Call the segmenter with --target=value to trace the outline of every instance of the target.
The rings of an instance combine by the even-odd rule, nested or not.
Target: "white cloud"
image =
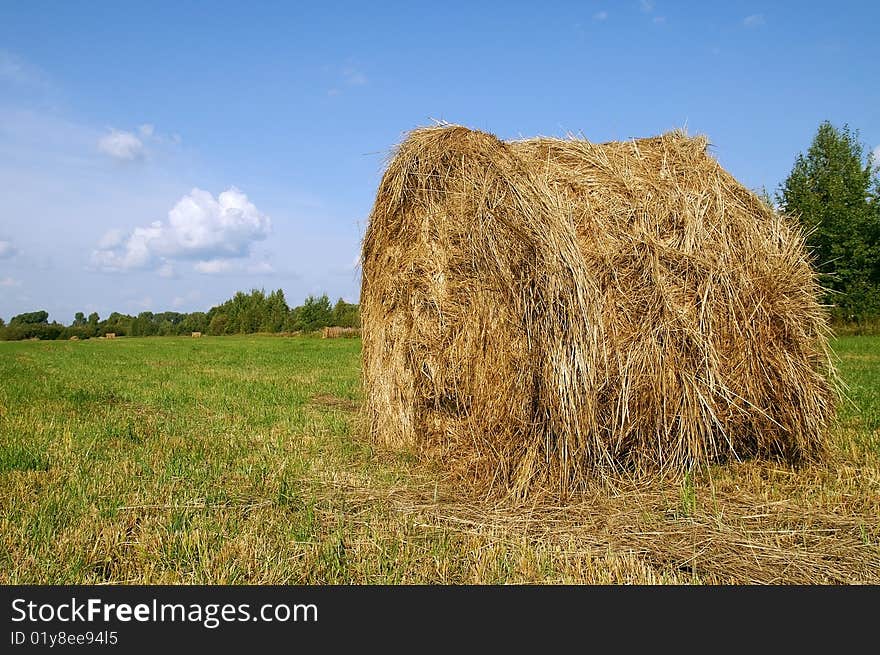
[[[743,19],[743,25],[748,28],[753,28],[763,26],[766,22],[763,14],[753,14],[748,16]]]
[[[154,221],[148,226],[135,228],[126,239],[111,247],[100,247],[92,253],[92,263],[103,271],[121,271],[137,269],[158,269],[162,276],[174,275],[171,260],[198,260],[195,269],[206,274],[228,270],[222,262],[249,256],[251,244],[267,237],[271,227],[270,218],[258,210],[241,191],[233,187],[215,197],[208,192],[196,188],[179,200],[169,212],[167,221]]]
[[[608,12],[603,10],[598,12],[593,15],[593,20],[598,22],[605,21],[608,17]]]
[[[165,278],[172,278],[176,277],[176,271],[172,262],[167,261],[161,265],[158,270],[158,276]]]
[[[98,142],[98,149],[102,152],[116,159],[124,161],[133,161],[142,158],[144,154],[144,144],[134,133],[113,129],[109,133],[101,137]]]
[[[106,232],[99,241],[98,246],[102,250],[115,248],[122,244],[124,238],[124,234],[122,230],[114,228]]]
[[[0,240],[0,259],[6,259],[11,258],[17,254],[17,249],[15,248],[10,240]]]
[[[5,287],[11,287],[20,286],[21,282],[11,277],[5,277],[0,280],[0,286]]]
[[[155,129],[154,125],[147,123],[139,126],[138,130],[141,136],[147,138],[152,137],[154,133]]]
[[[248,265],[246,269],[247,273],[258,274],[268,274],[274,272],[274,268],[271,263],[265,261],[261,261]]]
[[[245,263],[229,259],[219,258],[199,261],[194,264],[194,270],[200,273],[210,275],[228,273],[267,274],[274,273],[274,268],[271,263],[264,261]]]
[[[640,0],[640,6],[642,11],[646,13],[652,12],[654,8],[654,0]]]
[[[194,269],[198,272],[205,274],[215,274],[228,272],[233,269],[234,265],[230,260],[218,258],[219,259],[214,259],[196,262]]]

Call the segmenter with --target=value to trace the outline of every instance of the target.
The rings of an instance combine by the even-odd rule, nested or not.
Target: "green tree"
[[[86,320],[85,316],[83,312],[76,312],[72,325],[72,327],[81,327],[86,325]]]
[[[127,333],[133,336],[149,336],[157,334],[158,328],[154,321],[154,316],[152,312],[148,311],[143,311],[136,318],[132,320],[130,329]]]
[[[193,312],[185,316],[181,323],[180,333],[185,335],[186,334],[194,332],[208,332],[209,323],[207,314],[203,312]]]
[[[261,327],[261,331],[268,332],[279,332],[283,330],[290,311],[282,289],[278,289],[270,294],[266,299]]]
[[[100,321],[100,318],[97,312],[93,312],[89,315],[87,325],[86,332],[88,336],[93,337],[97,335]]]
[[[316,297],[311,295],[307,297],[304,303],[298,310],[295,325],[295,329],[306,331],[314,331],[330,325],[332,317],[332,308],[328,296],[325,294],[320,297]]]
[[[228,316],[224,313],[218,312],[213,314],[208,327],[208,333],[212,335],[220,335],[225,334],[228,322]]]
[[[48,324],[48,311],[43,310],[33,312],[23,313],[12,317],[10,321],[10,326],[23,325],[27,325]]]
[[[798,217],[807,231],[807,243],[813,253],[823,285],[831,291],[826,301],[835,306],[834,315],[839,320],[859,322],[880,315],[880,213],[877,200],[880,183],[870,155],[858,140],[858,134],[845,125],[840,130],[827,121],[821,124],[806,154],[798,155],[791,173],[781,187],[779,197],[785,212]]]
[[[332,311],[331,321],[330,325],[342,327],[360,327],[359,305],[345,302],[342,298],[339,298]]]
[[[124,336],[132,334],[132,325],[135,320],[134,317],[116,312],[113,312],[103,321],[98,324],[97,332],[103,335],[107,333],[114,333],[120,336]]]

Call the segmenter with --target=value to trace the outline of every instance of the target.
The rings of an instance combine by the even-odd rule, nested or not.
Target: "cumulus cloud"
[[[603,10],[598,12],[593,15],[593,20],[598,22],[605,21],[608,17],[608,12]]]
[[[271,263],[266,261],[263,261],[250,264],[246,267],[246,272],[253,274],[269,274],[274,272],[274,268]]]
[[[200,273],[211,275],[229,273],[264,274],[269,274],[274,273],[274,267],[268,261],[250,262],[245,262],[228,259],[218,258],[205,261],[199,261],[194,264],[194,270]]]
[[[147,123],[139,126],[138,130],[141,136],[147,138],[152,137],[154,133],[155,129],[154,125]]]
[[[122,244],[124,237],[124,233],[122,230],[113,228],[104,234],[99,241],[98,245],[99,249],[110,249],[115,248]]]
[[[205,274],[215,274],[228,272],[232,270],[234,266],[233,262],[227,259],[218,258],[204,261],[199,261],[194,265],[194,269],[198,272]]]
[[[111,129],[109,134],[102,136],[98,142],[98,149],[113,158],[122,161],[132,161],[140,159],[144,156],[144,144],[136,135],[130,132],[113,129]]]
[[[743,25],[748,28],[753,28],[763,26],[766,22],[763,14],[753,14],[748,16],[743,19]]]
[[[0,259],[7,259],[11,258],[17,254],[17,249],[13,245],[11,241],[9,240],[0,239]]]
[[[173,275],[172,261],[187,260],[196,261],[196,271],[207,273],[222,272],[225,260],[247,258],[253,243],[267,237],[271,227],[270,218],[258,210],[239,189],[232,187],[215,198],[211,193],[196,188],[179,200],[169,212],[167,221],[154,221],[149,226],[135,228],[126,238],[121,238],[114,246],[100,247],[92,253],[92,263],[102,271],[115,271],[157,269],[165,276]],[[116,233],[112,231],[101,240],[105,243],[112,243]]]

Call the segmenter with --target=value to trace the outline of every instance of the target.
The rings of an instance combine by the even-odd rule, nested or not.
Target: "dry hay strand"
[[[582,570],[570,564],[581,561],[603,570],[617,560],[631,558],[651,575],[615,581],[642,584],[658,579],[673,583],[734,584],[877,584],[880,580],[879,478],[863,475],[877,469],[831,471],[825,467],[803,467],[801,471],[775,470],[762,463],[751,462],[727,467],[718,479],[700,475],[681,485],[621,482],[614,488],[607,484],[592,486],[574,500],[561,501],[545,490],[536,491],[527,499],[485,498],[447,480],[432,479],[433,472],[416,467],[412,480],[401,486],[377,485],[354,474],[351,479],[325,479],[312,492],[329,507],[328,517],[344,507],[349,521],[375,526],[376,516],[387,515],[418,529],[407,537],[414,542],[433,534],[456,534],[475,549],[509,548],[513,552],[551,552],[557,577],[526,578],[531,582],[590,582],[597,571]]]
[[[748,457],[777,458],[793,463],[817,461],[827,452],[826,429],[834,411],[835,383],[828,345],[828,322],[801,232],[790,219],[769,208],[707,155],[707,140],[673,132],[654,138],[604,144],[544,138],[510,142],[459,126],[442,125],[413,131],[398,148],[380,184],[362,248],[362,293],[364,417],[374,441],[388,446],[413,448],[442,459],[477,485],[524,495],[535,488],[572,492],[586,488],[590,479],[678,475],[695,467]]]

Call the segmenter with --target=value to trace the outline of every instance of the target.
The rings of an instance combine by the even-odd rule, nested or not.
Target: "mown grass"
[[[422,463],[410,454],[378,452],[358,436],[355,408],[360,399],[360,340],[262,337],[211,337],[0,343],[0,583],[450,583],[587,582],[592,583],[879,582],[880,572],[880,337],[843,337],[835,343],[851,402],[841,408],[832,463],[799,470],[758,462],[729,465],[675,482],[605,488],[563,507],[533,500],[529,505],[485,501],[445,481],[441,463]]]

